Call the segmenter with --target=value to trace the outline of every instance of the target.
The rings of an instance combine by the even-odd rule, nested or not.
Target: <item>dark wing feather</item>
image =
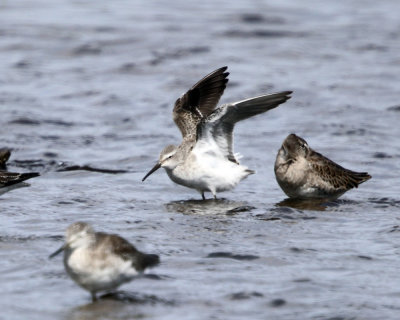
[[[222,153],[232,162],[238,163],[233,152],[233,130],[236,123],[240,121],[272,109],[287,101],[290,97],[291,91],[286,91],[278,93],[265,95],[244,100],[231,104],[224,105],[217,109],[201,122],[197,130],[197,140],[206,139],[214,139]]]
[[[30,173],[17,173],[1,171],[0,174],[0,187],[7,187],[24,181],[33,177],[39,176],[39,173],[34,172]]]
[[[227,67],[222,67],[210,73],[198,82],[189,90],[179,98],[176,100],[173,112],[173,119],[180,130],[184,139],[189,135],[195,135],[197,126],[201,119],[208,116],[216,107],[226,87],[228,81],[227,77],[230,73],[226,72]]]
[[[348,190],[352,188],[357,188],[359,184],[360,184],[370,179],[372,177],[366,172],[356,172],[346,169],[329,159],[325,157],[319,153],[312,150],[310,157],[310,162],[314,170],[316,170],[322,179],[332,185],[335,189],[342,190]]]
[[[99,232],[95,234],[97,237],[106,238],[111,251],[115,254],[121,256],[122,259],[127,260],[132,260],[132,264],[136,270],[140,271],[144,271],[146,268],[154,266],[159,263],[159,257],[156,255],[143,253],[138,250],[129,242],[125,239],[115,234],[110,235],[103,233]]]

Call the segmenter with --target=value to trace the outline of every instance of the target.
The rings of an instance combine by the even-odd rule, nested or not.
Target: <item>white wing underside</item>
[[[213,153],[214,155],[222,157],[238,164],[236,156],[233,152],[233,132],[234,126],[237,122],[267,111],[276,107],[290,98],[290,91],[283,92],[255,97],[229,104],[222,105],[207,117],[202,122],[198,127],[196,149],[208,153]]]

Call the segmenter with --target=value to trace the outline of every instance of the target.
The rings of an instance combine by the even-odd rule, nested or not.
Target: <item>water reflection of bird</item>
[[[233,151],[233,130],[236,123],[274,108],[287,101],[290,97],[291,91],[282,92],[255,97],[233,103],[226,104],[216,108],[217,104],[225,89],[228,81],[227,67],[222,67],[209,74],[202,79],[176,101],[173,111],[173,119],[181,132],[183,140],[179,146],[169,145],[162,150],[157,164],[144,176],[143,181],[151,174],[161,167],[165,169],[170,179],[176,183],[199,191],[205,200],[204,192],[211,192],[216,199],[216,192],[228,191],[232,189],[242,180],[255,172],[247,167],[240,165]]]
[[[115,289],[122,284],[130,281],[139,275],[143,273],[146,268],[153,267],[159,263],[159,257],[154,254],[146,254],[141,252],[126,240],[118,235],[99,232],[95,232],[89,224],[82,222],[77,222],[70,225],[67,229],[65,243],[61,248],[48,257],[51,258],[64,251],[64,265],[66,270],[69,275],[77,284],[91,293],[93,302],[96,300],[96,293],[102,291],[106,291]]]
[[[290,134],[284,141],[277,155],[275,165],[275,173],[278,183],[282,189],[289,197],[302,199],[313,198],[337,198],[347,191],[372,178],[367,172],[355,172],[344,168],[310,148],[305,140],[294,134]]]

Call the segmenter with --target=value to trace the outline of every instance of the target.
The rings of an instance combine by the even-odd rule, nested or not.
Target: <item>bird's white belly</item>
[[[96,252],[91,252],[91,249],[75,249],[65,261],[66,269],[73,280],[82,287],[90,291],[98,291],[114,289],[121,284],[130,280],[139,273],[134,269],[130,260],[124,260],[117,256],[111,254],[99,256]]]
[[[212,153],[202,152],[195,152],[195,149],[188,157],[184,163],[178,166],[173,170],[167,172],[170,178],[175,182],[190,188],[196,189],[201,192],[203,191],[220,192],[230,190],[236,186],[239,182],[250,174],[246,167],[239,165]]]

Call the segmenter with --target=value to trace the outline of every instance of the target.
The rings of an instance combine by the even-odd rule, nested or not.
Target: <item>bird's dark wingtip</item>
[[[146,254],[144,257],[144,263],[145,267],[153,267],[159,264],[160,263],[160,259],[158,255],[154,254]]]
[[[365,172],[363,174],[363,182],[364,182],[371,179],[372,177],[369,173]]]
[[[40,176],[40,173],[36,172],[31,172],[27,173],[22,173],[20,177],[22,179],[20,180],[25,180],[35,177]]]

